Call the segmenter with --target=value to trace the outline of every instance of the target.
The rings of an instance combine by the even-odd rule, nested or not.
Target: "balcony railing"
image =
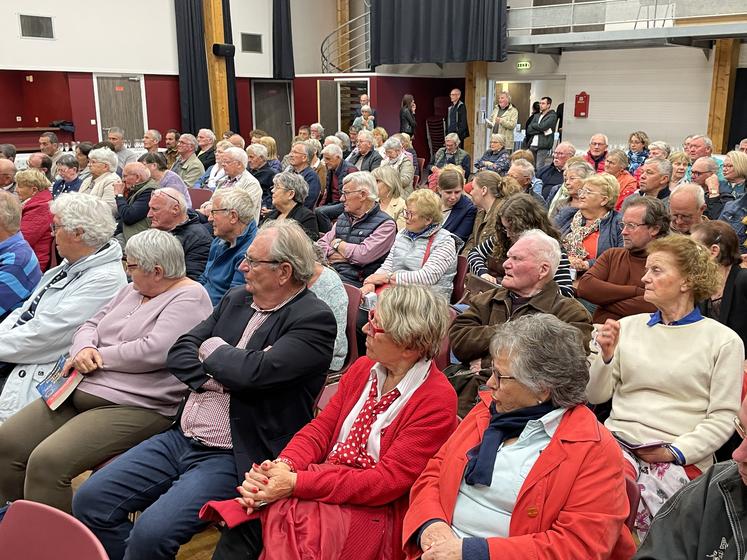
[[[701,0],[598,0],[569,3],[557,5],[511,8],[508,15],[508,36],[527,35],[540,31],[561,33],[589,29],[585,26],[594,26],[594,30],[625,30],[658,27],[669,27],[699,23],[719,23],[725,19],[747,17],[747,0],[719,0],[712,2]]]

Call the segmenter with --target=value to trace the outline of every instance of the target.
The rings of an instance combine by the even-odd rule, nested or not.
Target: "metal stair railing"
[[[370,4],[368,0],[364,0],[365,12],[353,18],[338,27],[323,39],[321,46],[322,73],[331,73],[366,72],[371,71],[370,48]]]

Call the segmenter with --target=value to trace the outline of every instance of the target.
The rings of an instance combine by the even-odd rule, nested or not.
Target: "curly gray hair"
[[[158,265],[163,271],[164,277],[168,279],[176,279],[183,278],[186,274],[185,260],[183,247],[177,238],[170,233],[156,229],[148,229],[133,236],[128,240],[125,249],[126,257],[135,261],[139,268],[146,272],[153,272]]]
[[[59,220],[63,228],[69,231],[82,230],[82,240],[86,245],[97,248],[103,246],[112,236],[116,228],[116,224],[109,205],[100,198],[84,193],[64,193],[50,203],[50,210]]]
[[[511,369],[511,373],[519,383],[535,393],[549,392],[552,403],[559,407],[572,407],[586,402],[586,387],[589,380],[589,373],[581,330],[549,314],[540,313],[523,316],[518,319],[497,326],[490,344],[490,353],[494,359],[501,355],[507,356]]]

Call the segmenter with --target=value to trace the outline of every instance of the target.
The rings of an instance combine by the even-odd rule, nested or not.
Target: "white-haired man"
[[[143,140],[143,146],[147,152],[152,153],[158,153],[159,149],[159,144],[162,138],[161,133],[157,130],[153,129],[149,129],[144,133]]]
[[[599,133],[592,135],[589,144],[589,148],[587,152],[584,156],[584,159],[594,168],[595,172],[600,173],[604,172],[606,159],[608,150],[608,139],[606,135]]]
[[[123,169],[126,164],[138,161],[137,160],[137,155],[132,151],[124,146],[124,139],[125,131],[119,127],[113,127],[108,130],[107,140],[114,145],[115,150],[119,163],[119,168]]]
[[[734,200],[734,196],[731,190],[729,183],[718,175],[720,161],[716,158],[708,157],[700,157],[692,163],[690,170],[691,182],[700,185],[704,192],[706,199],[707,208],[705,214],[710,219],[718,219],[725,205]]]
[[[260,213],[262,205],[262,188],[256,178],[247,170],[248,160],[248,156],[245,151],[235,147],[225,149],[222,155],[222,164],[226,174],[218,183],[214,194],[209,203],[211,208],[217,208],[213,200],[216,194],[222,190],[236,188],[248,192],[254,206],[254,213],[253,215],[255,223],[259,223]]]
[[[196,138],[199,150],[197,154],[198,159],[202,162],[204,169],[207,169],[215,164],[216,158],[215,152],[216,136],[212,130],[204,128],[199,130]]]
[[[149,210],[149,202],[153,192],[158,188],[158,183],[152,179],[150,171],[143,163],[133,162],[125,165],[123,172],[123,181],[119,181],[113,184],[117,209],[118,226],[116,233],[122,235],[122,240],[124,244],[135,234],[150,228],[150,222],[147,217]]]
[[[671,229],[675,232],[687,235],[691,234],[691,228],[707,220],[704,214],[707,208],[704,191],[700,185],[692,183],[681,183],[671,191],[669,199],[669,208],[671,219]]]
[[[395,240],[397,230],[395,221],[379,208],[376,183],[370,172],[354,172],[344,178],[340,195],[344,205],[344,210],[330,230],[317,243],[323,251],[329,263],[345,281],[361,288],[364,279],[376,271],[384,261]]]
[[[186,133],[179,136],[176,146],[178,156],[171,169],[175,173],[181,178],[188,187],[193,187],[199,178],[204,174],[205,170],[203,164],[197,157],[195,152],[198,146],[197,139],[191,134]]]
[[[648,158],[641,168],[638,193],[642,196],[649,196],[657,198],[667,204],[670,193],[669,184],[671,180],[672,170],[672,164],[668,160],[655,158]]]
[[[511,103],[511,95],[506,91],[501,91],[498,96],[498,101],[487,122],[492,128],[494,133],[502,135],[505,140],[505,148],[512,152],[514,145],[514,130],[518,121],[518,111]]]
[[[738,152],[739,151],[740,151],[744,153],[747,153],[747,138],[743,139],[739,142]]]
[[[549,205],[549,198],[551,193],[555,187],[563,184],[564,180],[564,168],[567,161],[576,154],[576,149],[574,145],[568,142],[561,142],[555,148],[552,153],[552,162],[546,166],[537,168],[536,177],[542,181],[542,195]]]
[[[321,184],[318,176],[311,164],[315,156],[315,149],[310,145],[305,142],[295,142],[292,146],[289,155],[289,160],[292,171],[302,176],[309,186],[309,193],[303,205],[312,210],[315,208],[321,192]]]
[[[268,163],[268,151],[266,147],[260,143],[255,143],[249,145],[246,149],[248,160],[248,170],[251,174],[258,182],[262,190],[262,201],[261,206],[263,215],[272,209],[272,197],[273,179],[277,172]]]
[[[692,173],[692,169],[695,162],[701,158],[712,158],[713,150],[713,142],[710,137],[702,134],[696,134],[688,137],[688,141],[685,147],[686,152],[690,158],[691,163],[686,170],[684,181],[689,182],[698,182],[693,180]],[[718,167],[716,171],[719,181],[725,180],[723,173],[723,161],[717,157],[712,159]]]
[[[542,188],[542,184],[535,181],[535,175],[534,166],[528,160],[522,159],[518,159],[513,161],[506,175],[515,179],[522,188],[524,192],[531,195],[545,206],[545,201],[541,194]]]
[[[321,123],[316,122],[310,125],[309,130],[310,128],[310,138],[317,140],[321,142],[323,139],[325,130]]]
[[[430,173],[435,173],[437,177],[443,167],[448,164],[460,165],[464,169],[465,179],[466,181],[471,173],[471,158],[469,154],[460,147],[460,136],[456,133],[450,133],[445,136],[444,146],[438,150],[434,156],[433,161],[429,169]]]
[[[381,164],[382,157],[378,150],[374,149],[374,139],[372,133],[367,130],[361,130],[357,133],[356,140],[356,146],[346,160],[360,171],[372,171]]]

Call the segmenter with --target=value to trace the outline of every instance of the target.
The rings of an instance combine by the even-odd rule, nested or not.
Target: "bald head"
[[[692,183],[682,183],[672,190],[669,200],[671,223],[672,229],[681,234],[689,235],[692,227],[702,222],[704,212],[706,209],[705,197],[703,189],[700,185]]]
[[[123,169],[123,177],[127,185],[137,185],[145,182],[149,180],[151,176],[150,170],[141,162],[132,162],[125,165]]]
[[[178,191],[172,188],[168,187],[154,190],[149,201],[149,211],[147,216],[151,221],[151,227],[157,229],[164,231],[171,231],[178,225],[184,222],[188,219],[187,212],[187,205],[184,196]]]
[[[16,168],[14,164],[11,160],[7,159],[0,159],[0,188],[6,187],[10,185],[14,182],[14,178],[16,173]]]

